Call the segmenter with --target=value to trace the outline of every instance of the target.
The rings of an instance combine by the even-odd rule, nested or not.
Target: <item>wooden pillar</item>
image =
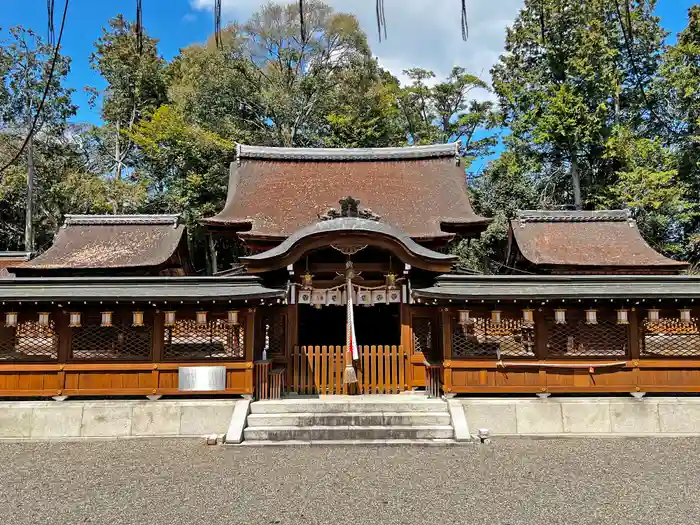
[[[256,308],[248,308],[245,317],[245,360],[251,362],[254,360],[255,331],[256,321]]]
[[[641,324],[639,320],[640,311],[636,308],[631,308],[628,313],[629,319],[628,329],[630,350],[630,358],[632,359],[633,369],[633,376],[636,391],[640,391],[639,368],[639,363],[641,348],[641,337],[643,337],[640,327]]]
[[[154,364],[152,372],[152,394],[156,395],[159,388],[159,375],[160,373],[158,363],[163,360],[165,331],[164,320],[164,312],[158,309],[154,312],[152,332],[152,357]]]
[[[412,338],[411,315],[410,306],[405,303],[401,303],[400,308],[400,319],[401,329],[400,333],[401,341],[401,345],[403,349],[404,369],[404,389],[411,389],[413,382],[413,367],[410,362],[410,357],[412,354]]]
[[[70,353],[71,335],[69,324],[69,315],[60,308],[55,310],[55,323],[58,340],[58,353],[59,371],[57,375],[57,396],[62,395],[65,388],[65,375],[64,364],[68,361]]]
[[[535,354],[538,360],[545,360],[548,354],[548,350],[547,346],[548,342],[548,333],[544,308],[536,308],[533,313],[535,325]]]
[[[299,344],[298,337],[298,321],[299,313],[297,304],[289,304],[286,309],[286,319],[287,323],[286,330],[285,366],[286,371],[287,385],[293,385],[293,365],[292,361],[294,353],[293,350]]]
[[[452,311],[448,308],[442,308],[441,313],[442,341],[443,351],[442,357],[443,365],[442,370],[443,376],[442,381],[443,387],[443,391],[448,394],[451,392],[452,374],[451,368],[452,350]]]

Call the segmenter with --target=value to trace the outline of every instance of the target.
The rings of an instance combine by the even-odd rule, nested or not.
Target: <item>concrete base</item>
[[[142,400],[98,401],[66,401],[59,403],[48,401],[13,401],[0,403],[0,439],[40,439],[120,438],[141,437],[201,437],[213,434],[223,435],[229,425],[237,400],[181,400],[149,401]]]
[[[449,399],[447,403],[452,425],[454,429],[454,439],[459,442],[469,441],[472,439],[469,431],[469,427],[466,419],[464,410],[459,402],[453,399]]]
[[[224,441],[225,443],[234,444],[238,444],[242,442],[243,438],[243,433],[246,425],[246,421],[250,411],[250,400],[246,399],[237,402],[236,406],[233,411],[232,415]]]
[[[700,436],[700,397],[655,397],[640,399],[617,397],[600,397],[596,398],[556,398],[544,399],[522,398],[461,398],[452,401],[462,406],[468,427],[472,429],[487,428],[492,436],[588,437],[593,436]]]

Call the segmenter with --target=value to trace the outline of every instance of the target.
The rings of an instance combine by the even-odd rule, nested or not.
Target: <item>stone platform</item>
[[[469,429],[475,434],[480,428],[488,429],[491,436],[584,437],[588,436],[601,437],[670,436],[700,436],[700,397],[647,396],[640,399],[629,397],[555,397],[540,399],[534,397],[484,398],[454,398],[451,403],[462,406]]]
[[[132,438],[139,437],[201,437],[216,434],[222,437],[228,427],[236,404],[245,401],[233,400],[165,400],[151,401],[141,400],[71,401],[14,401],[0,402],[0,439],[22,440],[27,439]]]

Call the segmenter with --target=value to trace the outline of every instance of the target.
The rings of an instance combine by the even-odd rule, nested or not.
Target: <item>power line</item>
[[[7,170],[23,153],[31,137],[33,136],[35,128],[44,106],[51,84],[55,70],[56,63],[58,59],[59,51],[66,19],[69,2],[69,0],[66,0],[63,12],[61,24],[58,39],[54,49],[54,53],[49,74],[43,94],[38,108],[29,131],[20,149],[14,157],[0,169],[0,174]]]

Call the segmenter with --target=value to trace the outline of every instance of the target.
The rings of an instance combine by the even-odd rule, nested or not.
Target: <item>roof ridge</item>
[[[573,211],[559,210],[519,210],[516,216],[517,220],[522,223],[533,222],[626,222],[631,220],[631,214],[629,210],[577,210]]]
[[[244,158],[270,160],[298,160],[321,161],[366,160],[390,160],[413,159],[444,157],[458,157],[459,153],[458,149],[459,143],[454,143],[400,147],[362,148],[308,148],[256,146],[237,144],[237,158]]]
[[[177,226],[179,222],[180,214],[144,214],[122,215],[85,215],[66,215],[64,222],[63,227],[79,225],[170,225]]]

